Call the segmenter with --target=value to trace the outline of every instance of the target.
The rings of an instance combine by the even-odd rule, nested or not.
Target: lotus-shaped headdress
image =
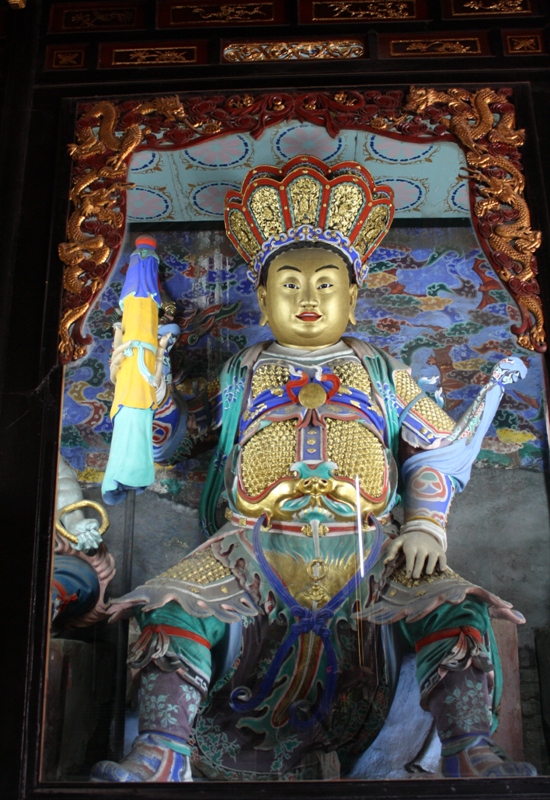
[[[249,265],[248,276],[257,288],[263,270],[272,258],[284,249],[300,242],[325,245],[340,252],[351,265],[360,286],[366,278],[368,271],[367,259],[385,236],[394,217],[393,191],[388,185],[377,185],[369,171],[360,163],[348,161],[329,166],[313,156],[296,156],[281,169],[271,166],[258,166],[248,173],[239,192],[232,190],[225,197],[225,224],[228,237]]]

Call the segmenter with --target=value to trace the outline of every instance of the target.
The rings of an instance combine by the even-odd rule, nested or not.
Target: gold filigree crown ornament
[[[329,166],[315,157],[303,155],[294,158],[281,169],[271,166],[259,166],[250,171],[245,178],[240,192],[229,191],[225,200],[225,226],[228,237],[250,267],[247,275],[257,288],[264,267],[279,252],[300,242],[325,245],[340,252],[351,264],[358,284],[362,285],[368,274],[367,259],[387,233],[394,216],[393,191],[388,185],[376,185],[372,176],[364,166],[356,162],[348,161]]]

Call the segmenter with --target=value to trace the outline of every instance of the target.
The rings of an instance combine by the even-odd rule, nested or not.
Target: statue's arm
[[[481,390],[473,404],[450,431],[434,430],[435,425],[430,426],[429,416],[437,417],[436,404],[430,409],[431,399],[423,397],[425,420],[418,437],[410,420],[403,420],[400,450],[403,482],[405,487],[403,501],[405,517],[400,536],[393,541],[388,551],[387,561],[393,560],[401,548],[405,554],[407,572],[417,579],[424,569],[430,575],[438,563],[441,569],[446,566],[446,521],[455,491],[462,491],[468,481],[472,465],[481,447],[483,439],[497,410],[506,386],[525,376],[527,368],[519,358],[509,357],[496,366],[488,382]],[[445,420],[441,417],[437,425],[441,429]],[[408,414],[413,414],[414,405],[409,408]],[[421,436],[425,437],[426,443],[422,447]],[[423,410],[417,408],[416,417]]]
[[[86,553],[97,550],[102,541],[102,537],[97,520],[92,518],[87,518],[81,509],[76,509],[63,514],[61,520],[66,530],[79,540],[72,543],[72,549]],[[56,501],[56,512],[60,511],[66,507],[79,502],[83,500],[83,494],[78,481],[76,473],[63,457],[59,455],[58,466],[58,475]]]
[[[393,540],[388,550],[386,562],[393,560],[401,549],[406,557],[406,572],[414,578],[418,578],[422,573],[431,574],[438,565],[441,570],[447,566],[445,552],[447,547],[446,532],[447,517],[455,491],[455,487],[452,477],[429,463],[426,463],[407,469],[403,496],[404,520],[399,537]],[[399,451],[410,459],[415,455],[414,448],[402,443]]]

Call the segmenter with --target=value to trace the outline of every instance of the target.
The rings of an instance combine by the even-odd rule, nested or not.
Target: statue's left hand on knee
[[[441,571],[446,568],[447,560],[442,546],[438,540],[430,534],[420,531],[412,531],[394,539],[390,544],[384,563],[388,563],[394,560],[401,550],[406,558],[406,575],[415,579],[420,578],[422,574],[431,575],[437,565]]]

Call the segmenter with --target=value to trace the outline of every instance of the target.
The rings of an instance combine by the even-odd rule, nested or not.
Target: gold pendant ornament
[[[299,403],[304,407],[308,409],[316,409],[324,405],[327,399],[327,392],[320,384],[314,383],[309,383],[302,387],[298,395]]]

